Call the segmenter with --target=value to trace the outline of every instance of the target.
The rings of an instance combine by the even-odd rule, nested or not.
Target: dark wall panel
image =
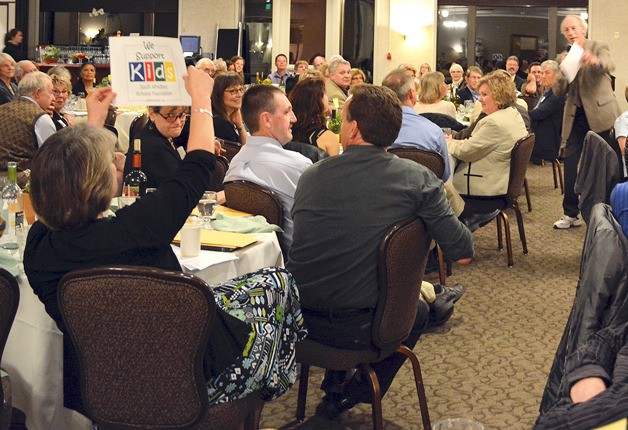
[[[104,2],[101,0],[40,0],[40,11],[70,12],[89,12],[94,8],[98,9],[103,8],[106,12],[115,13],[124,13],[122,12],[133,13],[144,12],[148,13],[152,12],[169,13],[178,13],[178,0],[150,0],[140,1],[118,0],[108,0]]]

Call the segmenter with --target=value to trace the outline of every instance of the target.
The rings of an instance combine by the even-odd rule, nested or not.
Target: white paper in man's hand
[[[581,65],[580,61],[584,52],[584,48],[575,43],[571,47],[565,59],[561,62],[560,67],[561,71],[570,84],[574,80],[579,70]]]

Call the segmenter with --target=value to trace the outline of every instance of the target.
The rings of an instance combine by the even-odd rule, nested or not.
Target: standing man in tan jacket
[[[563,118],[562,139],[566,143],[565,164],[565,191],[563,203],[564,215],[554,224],[554,228],[563,229],[579,226],[583,223],[579,217],[578,197],[573,190],[577,175],[577,168],[586,134],[590,129],[605,139],[618,154],[621,160],[621,153],[617,144],[610,137],[610,131],[617,117],[621,114],[621,110],[612,90],[610,74],[615,68],[607,45],[586,39],[587,24],[580,16],[570,15],[563,19],[560,29],[571,47],[576,44],[583,48],[584,52],[580,60],[580,67],[575,78],[570,84],[564,76],[557,79],[553,87],[554,94],[559,97],[566,95],[566,100]],[[563,52],[558,59],[560,64],[568,52]]]

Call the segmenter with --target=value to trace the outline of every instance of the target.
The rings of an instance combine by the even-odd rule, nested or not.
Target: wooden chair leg
[[[383,421],[381,399],[381,392],[379,382],[376,374],[369,364],[361,364],[357,367],[368,375],[371,381],[371,385],[373,397],[372,409],[373,427],[374,430],[383,430]]]
[[[412,365],[416,387],[419,400],[422,421],[424,430],[432,430],[427,403],[420,365],[418,358],[414,352],[404,345],[401,345],[396,352],[402,354],[408,358]]]
[[[447,276],[451,276],[452,274],[452,264],[449,260],[446,264],[446,274]]]
[[[265,402],[260,399],[254,410],[249,413],[245,419],[244,426],[244,430],[259,430],[260,421],[262,412]]]
[[[507,215],[504,211],[501,211],[499,215],[503,217],[504,225],[505,238],[507,251],[508,266],[511,267],[514,265],[512,249],[512,244],[510,230],[510,226],[509,219]]]
[[[439,275],[439,281],[442,286],[446,286],[446,272],[443,254],[441,249],[439,245],[437,244],[436,243],[436,248],[438,257]]]
[[[518,226],[519,234],[522,245],[523,250],[523,254],[526,255],[528,254],[527,244],[524,227],[522,214],[518,206],[514,205],[512,207],[515,212],[516,217]]]
[[[301,370],[300,374],[298,394],[296,415],[295,416],[296,420],[300,422],[305,418],[305,413],[307,392],[309,375],[309,365],[301,364]]]
[[[528,209],[528,213],[532,211],[532,207],[529,190],[527,179],[526,177],[524,180],[524,185],[526,200]]]
[[[558,181],[557,166],[558,160],[556,159],[557,160],[552,160],[552,168],[554,185],[554,189],[558,188]]]
[[[503,249],[502,228],[502,217],[501,212],[496,218],[497,231],[498,245],[498,250],[502,250]]]

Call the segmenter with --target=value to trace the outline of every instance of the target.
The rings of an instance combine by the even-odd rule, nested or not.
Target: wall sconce
[[[90,17],[94,17],[102,15],[105,15],[105,12],[103,8],[98,9],[98,10],[95,8],[93,8],[91,12],[89,14]]]
[[[461,29],[463,29],[467,27],[467,23],[464,21],[460,21],[448,20],[443,22],[443,26],[446,28]]]

